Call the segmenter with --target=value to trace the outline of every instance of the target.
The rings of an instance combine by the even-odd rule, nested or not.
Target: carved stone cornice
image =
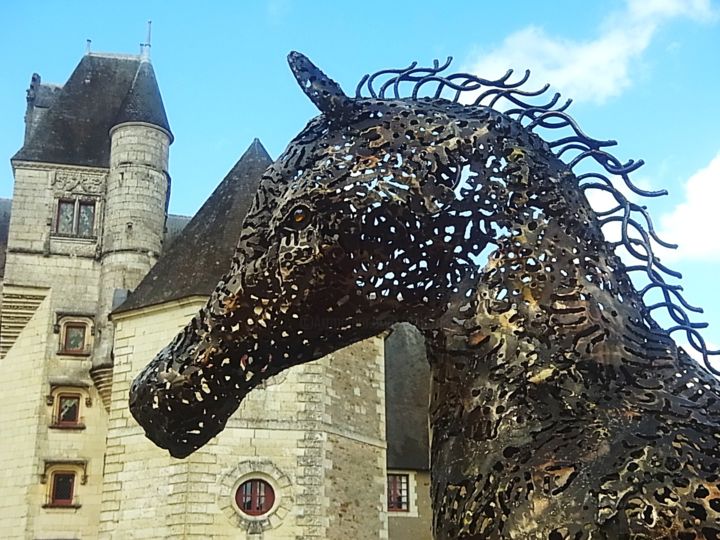
[[[94,171],[81,170],[77,169],[61,169],[54,172],[51,177],[51,186],[57,191],[76,193],[99,194],[105,192],[105,181],[108,173],[98,173]]]

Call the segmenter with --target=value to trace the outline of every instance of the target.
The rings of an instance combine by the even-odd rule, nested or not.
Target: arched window
[[[243,513],[253,516],[259,516],[268,513],[272,508],[275,501],[275,494],[271,485],[264,480],[255,478],[244,481],[238,488],[235,495],[235,500],[238,507]]]

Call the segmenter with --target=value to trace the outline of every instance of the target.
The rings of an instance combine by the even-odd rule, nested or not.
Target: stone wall
[[[387,538],[387,530],[383,507],[385,463],[382,369],[382,339],[376,338],[338,352],[331,357],[293,368],[270,379],[247,398],[219,436],[184,461],[174,459],[147,440],[127,409],[128,388],[135,374],[164,347],[203,303],[191,299],[117,315],[115,322],[115,362],[100,533],[100,538],[114,539],[135,538],[192,538],[286,540],[338,538]],[[253,518],[241,513],[234,504],[234,494],[240,483],[251,476],[269,481],[276,494],[276,506],[265,516]],[[357,414],[363,406],[366,414]]]
[[[102,229],[102,220],[107,169],[84,167],[75,167],[42,163],[14,162],[15,180],[8,243],[8,258],[5,271],[5,281],[11,283],[21,283],[14,280],[13,276],[12,253],[33,254],[47,256],[54,253],[94,259],[96,255],[97,241]],[[95,203],[95,226],[92,237],[84,238],[73,238],[69,240],[52,232],[55,220],[58,199],[91,201]]]
[[[45,243],[49,240],[50,226],[52,218],[52,197],[49,188],[52,169],[31,164],[20,163],[15,165],[15,180],[13,196],[13,201],[8,240],[8,258],[5,271],[5,282],[11,282],[12,269],[11,252],[15,250],[29,251],[41,254],[45,251]]]
[[[41,390],[45,381],[45,370],[44,361],[47,342],[51,298],[47,295],[16,341],[14,346],[3,361],[4,366],[12,365],[14,369],[6,369],[4,374],[3,389],[4,406],[0,410],[0,422],[3,427],[4,443],[0,447],[0,530],[5,538],[26,538],[32,529],[33,518],[40,512],[39,504],[29,504],[33,497],[31,493],[40,487],[39,458],[36,445],[38,423],[44,407]]]
[[[376,337],[337,351],[322,360],[327,374],[326,391],[326,410],[329,433],[326,456],[326,496],[329,525],[326,538],[339,540],[349,538],[360,540],[387,538],[386,504],[385,493],[386,471],[384,372],[384,343],[382,337]]]
[[[150,310],[138,317],[119,319],[115,325],[113,380],[105,459],[105,481],[102,494],[99,538],[118,540],[133,538],[184,538],[184,528],[181,517],[184,511],[189,461],[175,460],[144,437],[143,432],[131,416],[128,407],[129,386],[138,370],[177,332],[194,313],[202,302],[175,303],[162,309]]]
[[[89,358],[57,355],[58,341],[54,329],[56,294],[45,288],[46,295],[15,341],[2,362],[14,368],[6,370],[3,397],[7,400],[0,412],[0,421],[7,442],[0,449],[0,494],[4,495],[0,504],[0,530],[5,538],[95,537],[99,518],[106,429],[106,414],[88,376]],[[72,508],[48,508],[52,469],[65,468],[68,463],[77,473]],[[81,427],[66,429],[54,427],[58,393],[64,391],[81,395],[79,414]],[[23,287],[12,286],[13,295],[23,294]],[[37,296],[42,289],[28,287],[27,291]]]
[[[97,202],[95,221],[95,233],[102,229],[102,207],[106,171],[101,169],[59,166],[50,164],[15,163],[15,182],[4,280],[5,284],[59,289],[64,293],[54,295],[54,310],[95,313],[99,291],[98,282],[100,268],[96,259],[97,241],[98,235],[88,238],[64,237],[53,234],[53,227],[58,198],[90,197]]]

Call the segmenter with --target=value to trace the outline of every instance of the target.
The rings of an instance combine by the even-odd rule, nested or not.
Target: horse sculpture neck
[[[718,384],[686,356],[658,326],[647,320],[644,306],[613,250],[600,232],[599,223],[576,185],[547,177],[542,181],[513,185],[516,217],[480,274],[469,311],[457,310],[440,319],[453,323],[425,330],[432,372],[430,419],[432,432],[432,490],[436,538],[583,538],[594,530],[597,538],[674,537],[685,528],[709,523],[708,508],[691,502],[684,509],[671,503],[676,489],[713,490],[714,484],[688,478],[687,464],[708,459],[719,436],[708,429],[695,430],[686,426],[714,424],[718,414]],[[531,150],[518,148],[518,162],[534,159]],[[706,478],[713,481],[718,463],[713,462]],[[538,210],[554,205],[552,215]]]

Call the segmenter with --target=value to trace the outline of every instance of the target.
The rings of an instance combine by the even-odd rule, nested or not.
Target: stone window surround
[[[51,384],[50,391],[46,398],[46,402],[47,406],[52,407],[51,414],[51,422],[48,427],[54,429],[77,430],[82,430],[86,428],[84,421],[83,408],[92,406],[92,399],[89,395],[85,386],[68,384]],[[59,408],[61,401],[59,396],[77,396],[79,399],[78,422],[73,424],[69,423],[59,423]]]
[[[77,313],[57,312],[55,316],[56,320],[52,330],[59,335],[58,347],[57,354],[65,356],[90,356],[92,351],[94,324],[94,314]],[[80,325],[85,326],[85,332],[83,350],[65,350],[66,333],[67,326],[78,326]]]
[[[292,508],[294,501],[290,479],[273,462],[266,460],[260,461],[249,460],[241,462],[223,475],[219,485],[216,502],[223,513],[234,526],[244,529],[250,534],[256,534],[279,526]],[[262,515],[254,516],[244,513],[237,505],[235,501],[235,495],[240,485],[250,479],[260,479],[269,483],[273,489],[275,496],[274,504],[268,512]]]
[[[46,499],[46,503],[41,506],[44,508],[67,509],[79,509],[81,506],[78,496],[78,477],[82,486],[87,483],[87,460],[71,460],[59,459],[57,460],[44,460],[44,468],[41,477],[41,484],[47,484]],[[71,504],[58,504],[53,502],[53,497],[52,492],[55,474],[74,474],[75,478],[73,489],[73,496]]]
[[[52,217],[50,221],[51,229],[51,237],[72,240],[96,242],[98,236],[101,199],[97,195],[61,193],[56,193],[53,198],[52,213]],[[79,214],[79,207],[81,203],[90,203],[94,206],[93,217],[93,234],[88,236],[82,236],[77,234]],[[74,214],[73,233],[64,233],[58,232],[59,209],[61,202],[74,202]]]
[[[392,474],[400,475],[404,475],[408,477],[408,511],[388,511],[387,514],[389,518],[419,517],[417,499],[417,485],[416,472],[412,470],[388,469],[387,474],[388,476]],[[386,493],[387,491],[387,478],[386,480]]]

